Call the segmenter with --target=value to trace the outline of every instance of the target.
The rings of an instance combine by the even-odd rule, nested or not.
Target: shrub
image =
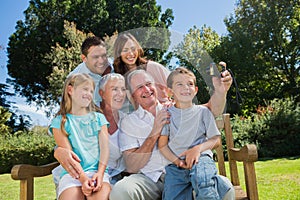
[[[0,146],[0,174],[5,173],[10,173],[12,167],[17,164],[24,164],[41,165],[49,163],[55,161],[53,155],[53,151],[55,144],[54,138],[45,134],[29,132],[29,133],[18,132],[12,135],[11,134],[1,135]]]
[[[257,145],[260,158],[261,157],[272,157],[295,156],[300,155],[300,140],[299,136],[300,124],[300,106],[293,99],[287,98],[289,99],[275,99],[271,101],[267,107],[260,107],[257,109],[257,113],[253,114],[249,117],[245,118],[235,115],[232,120],[233,129],[233,133],[235,140],[235,145],[239,147],[247,143],[253,143]]]

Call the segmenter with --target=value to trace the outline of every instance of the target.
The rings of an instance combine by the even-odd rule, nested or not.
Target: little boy
[[[198,105],[194,105],[192,101],[198,90],[196,86],[196,77],[192,72],[182,67],[178,67],[167,77],[167,85],[175,101],[175,105],[167,109],[171,113],[170,124],[164,126],[158,142],[158,146],[162,154],[172,163],[165,167],[166,171],[164,190],[163,193],[163,199],[193,199],[193,192],[194,190],[196,199],[234,199],[234,190],[229,180],[217,174],[217,169],[213,159],[213,154],[211,150],[221,145],[221,140],[220,133],[216,125],[213,114],[204,106]]]

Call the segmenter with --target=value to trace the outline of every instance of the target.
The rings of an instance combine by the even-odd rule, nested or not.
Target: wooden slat
[[[217,157],[218,164],[219,174],[225,176],[226,176],[226,170],[224,157],[223,150],[222,146],[220,146],[216,149]]]
[[[235,194],[236,200],[248,200],[247,195],[243,189],[242,190],[241,186],[234,186],[235,192]]]
[[[225,130],[226,145],[228,154],[229,164],[231,180],[233,185],[235,186],[239,186],[240,184],[239,180],[239,176],[237,166],[237,164],[235,160],[231,158],[231,155],[229,149],[233,148],[234,146],[233,140],[232,131],[230,123],[230,115],[228,114],[224,114],[223,117],[224,122],[225,126],[224,128]]]
[[[224,129],[225,134],[226,146],[228,154],[229,164],[229,169],[230,173],[231,181],[234,186],[236,197],[236,199],[241,200],[247,199],[254,200],[258,200],[258,195],[254,163],[258,158],[257,149],[255,145],[251,144],[246,145],[240,149],[234,147],[233,137],[232,132],[232,128],[230,122],[230,114],[223,114],[223,119],[217,118],[216,122],[219,129]],[[219,173],[222,175],[226,174],[226,172],[222,172],[225,170],[223,151],[219,146],[216,150],[218,159]],[[245,179],[246,191],[241,188],[240,183],[237,165],[237,161],[243,162]]]
[[[247,192],[247,196],[252,200],[257,200],[259,199],[258,194],[257,184],[255,171],[254,162],[244,162],[244,172],[246,184]]]
[[[226,170],[225,166],[224,153],[222,145],[221,145],[215,149],[217,154],[217,160],[218,164],[219,174],[225,176],[226,178]],[[223,117],[218,117],[216,120],[216,124],[219,130],[222,131],[220,130],[224,129],[224,122]]]

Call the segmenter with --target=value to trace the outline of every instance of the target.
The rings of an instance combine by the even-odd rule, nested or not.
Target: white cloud
[[[32,125],[34,126],[36,125],[45,126],[49,125],[50,121],[51,120],[47,118],[44,110],[42,109],[38,109],[37,107],[24,104],[17,104],[16,106],[19,114],[25,114],[30,116],[32,121]]]

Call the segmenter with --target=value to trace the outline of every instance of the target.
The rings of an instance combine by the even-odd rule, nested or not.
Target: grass
[[[50,176],[35,178],[34,181],[34,198],[38,200],[54,200],[56,199],[55,192],[55,188],[54,184],[52,180],[52,175],[48,175]],[[20,192],[19,191],[20,185],[19,181],[16,181],[11,178],[10,174],[4,174],[0,175],[0,199],[2,200],[2,198],[6,200],[16,200],[20,199],[19,196]]]
[[[280,199],[289,200],[300,200],[300,157],[296,158],[288,158],[272,160],[260,161],[255,165],[257,174],[257,179],[259,195],[260,199],[265,200],[263,199],[274,200]]]
[[[295,158],[287,158],[267,160],[261,160],[255,163],[256,173],[257,178],[258,190],[260,200],[300,200],[300,157]],[[55,200],[55,190],[54,185],[52,181],[52,175],[49,176],[35,179],[35,199],[42,200]],[[7,200],[15,200],[19,199],[19,181],[15,181],[11,179],[10,174],[4,174],[0,176],[0,197]],[[242,170],[242,165],[240,162],[238,166],[240,173],[240,177],[242,185],[244,180]],[[242,188],[245,188],[244,184]]]

